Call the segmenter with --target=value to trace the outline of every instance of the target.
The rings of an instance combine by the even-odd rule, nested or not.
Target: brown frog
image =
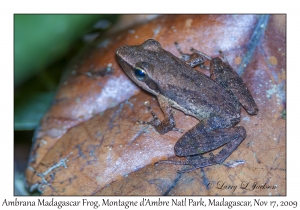
[[[180,50],[179,45],[175,43],[181,55],[182,60],[162,48],[159,42],[149,38],[142,45],[133,46],[123,46],[117,49],[116,53],[118,61],[128,76],[138,85],[145,90],[155,95],[164,114],[164,120],[160,121],[153,112],[149,103],[145,103],[153,115],[153,120],[149,122],[161,135],[172,130],[181,131],[175,127],[175,122],[173,116],[172,107],[180,110],[187,114],[199,119],[199,123],[184,134],[176,143],[174,149],[176,156],[186,156],[186,161],[173,161],[167,160],[159,162],[187,165],[191,166],[179,172],[189,172],[196,169],[216,164],[220,164],[231,154],[246,137],[246,130],[241,126],[234,127],[240,120],[240,115],[241,105],[246,109],[249,114],[253,115],[258,113],[258,109],[252,96],[243,81],[231,67],[221,52],[221,57],[212,58],[192,48],[192,54],[185,54]],[[211,74],[210,78],[202,73],[191,68],[198,65],[203,68],[210,69]],[[211,152],[209,157],[202,156],[203,153],[210,152],[224,145],[226,146],[215,156]],[[204,66],[204,62],[207,58],[210,62],[210,67]]]

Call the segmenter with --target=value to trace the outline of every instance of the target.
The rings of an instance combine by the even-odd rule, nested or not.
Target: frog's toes
[[[193,171],[197,169],[198,168],[192,165],[189,165],[191,166],[185,169],[177,170],[177,173],[181,173],[179,174],[184,173],[188,173]]]
[[[183,133],[183,130],[180,129],[176,127],[173,127],[172,129],[173,131],[177,131],[181,133]]]
[[[149,122],[138,120],[137,119],[136,124],[149,124]]]
[[[136,124],[143,124],[155,126],[155,124],[154,120],[148,121],[137,120]]]

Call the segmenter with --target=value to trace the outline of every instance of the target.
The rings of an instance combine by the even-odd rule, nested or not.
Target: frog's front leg
[[[161,109],[162,110],[164,115],[164,118],[161,122],[159,119],[153,111],[149,103],[150,102],[145,102],[145,105],[149,110],[153,117],[153,120],[149,121],[151,122],[138,121],[139,123],[148,124],[152,125],[158,133],[163,134],[164,134],[172,130],[182,132],[181,130],[175,127],[176,125],[173,115],[173,112],[170,104],[167,98],[162,95],[158,95],[157,98],[159,104]]]
[[[195,49],[191,48],[192,54],[183,53],[178,43],[176,42],[175,41],[175,46],[180,54],[181,55],[181,59],[188,65],[192,67],[194,67],[198,65],[202,68],[208,70],[211,68],[209,66],[204,65],[205,60],[209,58],[208,56],[204,54],[205,53],[200,54],[197,52],[193,52],[193,50]]]

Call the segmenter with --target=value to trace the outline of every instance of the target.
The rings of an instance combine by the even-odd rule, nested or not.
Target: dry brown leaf
[[[37,187],[45,195],[220,195],[286,195],[286,122],[285,117],[286,58],[285,15],[260,16],[256,15],[167,15],[130,29],[104,40],[99,41],[84,51],[70,63],[67,74],[56,96],[54,104],[44,117],[37,135],[26,174],[28,184],[33,188]],[[258,116],[250,116],[242,109],[240,124],[247,130],[247,137],[222,165],[217,165],[182,174],[176,172],[185,166],[166,164],[153,165],[159,160],[166,159],[180,160],[185,158],[175,157],[173,147],[182,134],[174,131],[161,136],[150,126],[136,124],[137,120],[151,120],[151,115],[143,104],[147,99],[158,116],[163,116],[154,97],[136,87],[123,72],[115,59],[115,50],[125,44],[131,45],[143,43],[147,38],[153,38],[160,42],[163,47],[175,55],[180,56],[174,45],[175,41],[179,42],[183,52],[189,52],[190,46],[212,56],[217,56],[219,49],[223,51],[233,68],[239,72],[250,90],[259,108]],[[176,111],[175,118],[178,128],[186,131],[198,123],[197,119],[185,115],[180,111]],[[266,183],[271,189],[250,189],[256,182],[258,186]],[[245,162],[233,167],[228,166],[237,159]],[[242,190],[241,185],[248,186]]]

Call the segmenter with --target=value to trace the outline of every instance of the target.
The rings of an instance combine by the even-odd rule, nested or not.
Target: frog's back
[[[192,68],[186,66],[176,73],[177,80],[171,80],[166,84],[165,89],[166,90],[163,94],[171,100],[172,106],[183,111],[187,114],[191,115],[201,120],[202,119],[209,117],[212,115],[217,115],[225,117],[235,115],[240,112],[240,105],[238,101],[234,95],[224,89],[214,81],[205,75],[198,71]]]

